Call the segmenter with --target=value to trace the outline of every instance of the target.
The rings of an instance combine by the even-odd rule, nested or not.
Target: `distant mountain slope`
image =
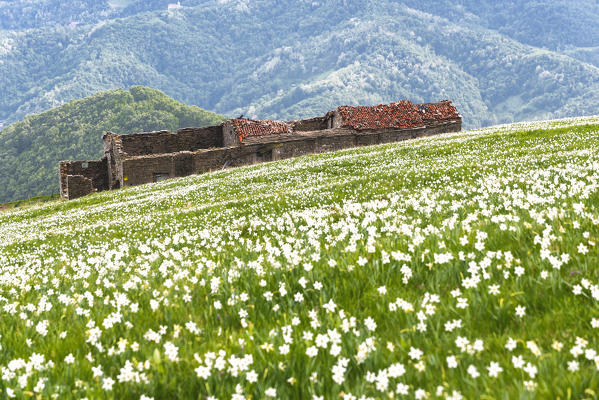
[[[452,98],[463,114],[466,128],[518,120],[538,119],[599,113],[599,47],[599,5],[592,0],[561,1],[533,0],[439,2],[375,0],[298,0],[184,0],[180,10],[166,11],[169,0],[93,2],[98,11],[89,16],[80,13],[77,1],[72,0],[72,18],[61,17],[57,10],[54,25],[51,13],[28,30],[0,31],[0,121],[10,122],[101,90],[140,84],[155,87],[178,100],[222,113],[286,119],[315,115],[342,104],[369,104],[407,98],[418,102]],[[24,3],[43,3],[49,0],[20,0],[12,3],[14,13],[25,8]],[[68,27],[67,22],[81,19],[79,26]]]
[[[190,107],[175,101],[158,91],[142,87],[133,87],[129,91],[115,90],[101,93],[89,98],[74,101],[41,114],[28,117],[23,121],[9,126],[0,132],[0,203],[13,200],[29,198],[33,196],[58,192],[58,179],[57,164],[59,160],[78,159],[97,159],[103,155],[101,136],[107,130],[123,133],[162,129],[175,130],[182,127],[216,124],[222,121],[222,117],[194,106]]]

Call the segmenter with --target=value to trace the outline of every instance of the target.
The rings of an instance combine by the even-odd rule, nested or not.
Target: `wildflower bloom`
[[[475,382],[468,395],[501,397],[505,388],[498,380],[510,382],[510,396],[552,397],[551,388],[592,381],[599,364],[595,333],[599,326],[599,316],[592,308],[599,299],[599,282],[592,272],[599,226],[595,203],[599,174],[599,118],[586,118],[499,127],[270,163],[173,180],[166,184],[98,194],[69,203],[56,202],[0,212],[0,320],[10,328],[0,332],[0,374],[5,397],[62,397],[65,386],[85,392],[150,399],[150,380],[163,381],[166,391],[195,391],[184,382],[196,381],[209,398],[283,397],[292,391],[316,398],[372,399],[392,397],[461,399],[459,381]],[[558,305],[568,304],[553,321],[555,334],[547,341],[547,332],[540,330]],[[547,375],[548,361],[555,374]]]

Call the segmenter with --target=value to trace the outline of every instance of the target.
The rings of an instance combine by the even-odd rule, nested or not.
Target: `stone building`
[[[347,148],[393,142],[461,130],[462,118],[450,101],[416,105],[407,100],[389,104],[373,106],[342,106],[320,117],[295,121],[258,121],[247,119],[230,119],[219,125],[200,128],[183,128],[174,133],[162,131],[122,135],[109,132],[103,135],[105,157],[96,161],[63,161],[59,163],[61,196],[66,199],[74,199],[94,192],[155,182],[175,177],[179,177],[232,167],[295,157],[306,154],[334,151]]]

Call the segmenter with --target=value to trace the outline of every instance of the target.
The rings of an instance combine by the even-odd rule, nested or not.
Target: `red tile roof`
[[[259,121],[244,119],[232,119],[231,121],[234,127],[240,141],[249,136],[261,136],[285,133],[289,133],[290,129],[288,125],[282,122],[269,120]]]
[[[423,126],[423,122],[416,106],[407,100],[402,100],[397,102],[385,105],[367,106],[342,106],[337,109],[340,114],[343,121],[341,126],[352,128],[358,130],[372,130],[390,128],[411,128]]]
[[[437,103],[421,104],[417,106],[419,110],[421,116],[423,120],[439,120],[456,119],[461,118],[457,110],[453,105],[451,101],[447,100],[444,100]]]

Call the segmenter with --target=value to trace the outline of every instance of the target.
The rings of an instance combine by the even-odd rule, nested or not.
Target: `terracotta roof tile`
[[[461,118],[457,110],[453,105],[451,101],[447,100],[444,100],[437,103],[421,104],[417,106],[421,116],[423,120],[439,120],[456,119]]]
[[[284,122],[267,120],[262,121],[258,121],[246,119],[232,119],[231,121],[234,127],[240,141],[247,137],[254,136],[263,136],[276,134],[289,133],[291,128]]]
[[[358,130],[370,130],[394,128],[411,128],[423,126],[423,122],[416,106],[409,101],[405,100],[385,105],[367,106],[342,106],[337,109],[343,120],[342,126],[352,128]]]

